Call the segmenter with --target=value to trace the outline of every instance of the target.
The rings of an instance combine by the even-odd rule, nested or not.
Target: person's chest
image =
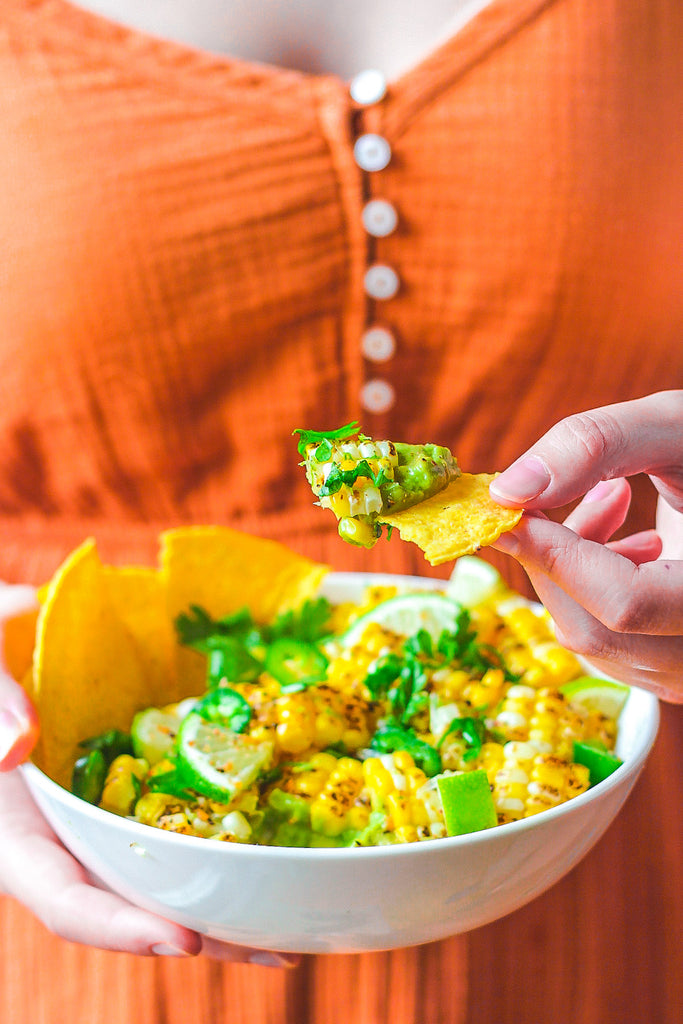
[[[418,6],[411,0],[299,0],[157,0],[143,4],[135,0],[76,0],[76,5],[124,25],[167,39],[211,52],[308,72],[331,74],[347,79],[366,67],[379,68],[390,79],[410,68],[484,6],[491,0],[423,0]]]

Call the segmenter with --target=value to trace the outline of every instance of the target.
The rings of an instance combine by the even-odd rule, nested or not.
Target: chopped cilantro
[[[358,434],[359,430],[359,425],[357,421],[353,421],[335,430],[329,431],[315,431],[298,428],[292,431],[293,435],[299,434],[298,449],[299,454],[304,455],[308,445],[314,443],[320,443],[332,440],[346,440],[351,438]]]

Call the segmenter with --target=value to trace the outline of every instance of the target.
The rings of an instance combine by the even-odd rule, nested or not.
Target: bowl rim
[[[144,846],[145,836],[149,840],[151,830],[155,842],[175,847],[189,843],[191,848],[206,850],[207,856],[255,857],[266,861],[286,857],[297,861],[324,860],[328,863],[338,860],[415,856],[428,856],[437,849],[445,853],[449,850],[482,844],[513,837],[548,826],[560,817],[577,813],[589,804],[603,799],[611,790],[625,786],[639,774],[656,738],[660,719],[659,702],[654,694],[635,686],[630,686],[649,713],[644,717],[630,758],[598,785],[564,803],[533,816],[465,835],[445,837],[413,843],[362,847],[275,847],[245,843],[213,842],[202,837],[171,832],[109,812],[76,796],[50,778],[30,760],[19,766],[31,791],[35,788],[48,798],[53,799],[92,820],[113,827],[115,821],[133,838],[139,838],[140,842],[130,844]],[[421,589],[443,589],[448,581],[443,579],[399,574],[368,572],[330,572],[321,585],[321,594],[331,585],[397,581],[420,584]],[[530,606],[543,607],[537,603],[519,595]]]

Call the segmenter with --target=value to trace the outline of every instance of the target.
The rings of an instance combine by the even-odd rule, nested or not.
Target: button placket
[[[374,259],[374,240],[386,237],[396,230],[399,218],[397,210],[388,199],[370,195],[364,205],[361,214],[363,226],[369,237],[368,251],[370,258],[363,280],[365,293],[372,304],[391,300],[400,290],[400,277],[392,266]],[[360,131],[354,143],[353,152],[355,162],[371,179],[371,188],[375,183],[372,177],[388,167],[392,157],[391,146],[388,140],[376,131]],[[385,325],[377,323],[372,316],[360,340],[361,353],[367,361],[377,364],[387,363],[393,358],[396,348],[394,333]],[[360,73],[351,81],[349,89],[352,100],[361,108],[372,108],[386,97],[387,86],[385,78],[379,71],[369,69]],[[377,414],[387,412],[395,403],[395,389],[389,381],[381,377],[372,377],[361,387],[360,400],[365,411]],[[377,116],[365,116],[363,122],[377,123]],[[378,111],[368,110],[368,115],[376,115]]]

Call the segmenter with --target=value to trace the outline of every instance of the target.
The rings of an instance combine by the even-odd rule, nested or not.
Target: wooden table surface
[[[5,1024],[275,1024],[682,1024],[683,1018],[683,970],[679,943],[683,932],[683,709],[665,706],[661,731],[648,766],[620,815],[596,847],[570,875],[537,900],[499,922],[440,943],[412,949],[358,956],[306,957],[296,970],[280,971],[256,966],[226,966],[206,960],[149,959],[82,948],[54,937],[13,900],[0,897],[0,1023]]]

